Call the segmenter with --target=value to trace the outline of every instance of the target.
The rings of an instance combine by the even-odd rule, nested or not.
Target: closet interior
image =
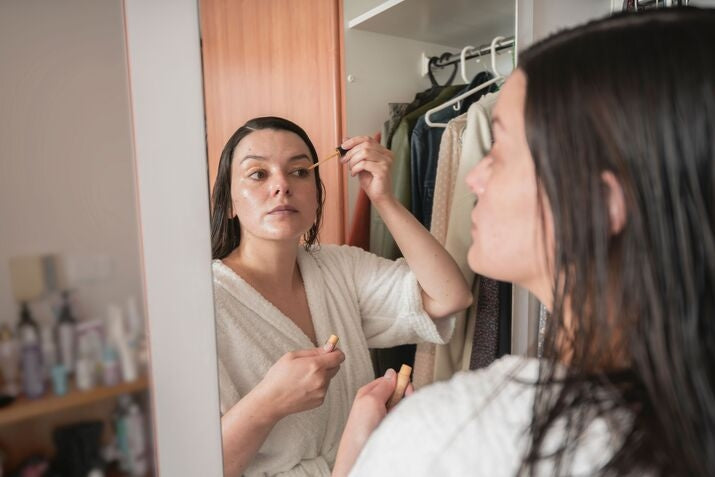
[[[390,367],[397,369],[402,362],[415,363],[415,387],[450,377],[454,372],[482,367],[505,353],[535,354],[539,305],[528,293],[509,284],[474,276],[465,260],[470,241],[470,214],[475,198],[463,183],[466,172],[486,154],[491,144],[490,114],[500,86],[515,64],[516,46],[516,3],[497,0],[431,2],[427,0],[352,1],[344,1],[345,122],[348,135],[373,134],[393,152],[393,190],[399,201],[421,221],[455,258],[474,292],[474,305],[458,317],[454,336],[449,345],[419,345],[372,351],[376,374]],[[369,209],[369,202],[354,178],[347,183],[349,217],[348,242],[390,259],[399,258],[400,252],[377,214]]]

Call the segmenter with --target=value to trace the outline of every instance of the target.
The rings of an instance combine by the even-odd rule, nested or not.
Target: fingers
[[[332,380],[332,379],[340,370],[341,369],[340,366],[335,366],[337,367],[331,368],[326,370],[326,376],[328,380]]]
[[[347,164],[350,168],[362,160],[381,161],[392,162],[392,152],[373,139],[363,136],[349,140],[351,141],[360,139],[360,141],[355,143],[341,159],[341,162]],[[349,141],[343,144],[350,144]]]
[[[390,391],[386,399],[387,400],[391,395],[396,385],[396,372],[392,369],[388,369],[384,376],[376,379],[365,385],[360,388],[356,396],[359,397],[365,395],[369,395],[374,393],[376,388],[381,387],[387,387]]]
[[[351,176],[355,176],[361,172],[365,171],[369,173],[374,177],[385,177],[388,173],[389,166],[384,163],[378,162],[365,161],[361,161],[351,168],[350,172]]]
[[[344,361],[345,357],[344,353],[339,349],[337,348],[331,352],[327,353],[321,353],[313,357],[310,357],[319,367],[324,368],[333,368],[340,365]]]
[[[407,397],[413,394],[414,393],[414,389],[412,383],[410,382],[407,387],[405,391],[405,397]]]
[[[296,359],[317,356],[321,355],[323,350],[320,348],[308,348],[310,349],[305,349],[292,351],[285,354],[283,358],[292,359]]]
[[[355,166],[364,162],[370,162],[383,165],[385,166],[385,170],[387,171],[391,165],[393,160],[392,153],[387,150],[383,151],[363,150],[358,152],[349,159],[348,159],[346,163],[350,172],[354,175],[356,173],[354,170]]]
[[[396,385],[396,375],[394,370],[389,370],[385,377],[378,378],[364,386],[358,391],[356,398],[363,400],[369,400],[373,399],[382,405],[386,405],[393,393]]]
[[[343,141],[340,146],[344,149],[349,150],[362,143],[378,143],[374,139],[368,136],[354,136]]]

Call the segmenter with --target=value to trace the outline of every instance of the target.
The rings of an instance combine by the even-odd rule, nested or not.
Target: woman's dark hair
[[[234,151],[241,140],[254,131],[266,129],[291,132],[299,136],[308,147],[312,161],[316,163],[318,159],[315,148],[305,131],[293,122],[279,117],[259,117],[248,121],[234,132],[227,142],[222,152],[212,195],[211,232],[212,258],[217,259],[224,258],[240,244],[240,224],[238,218],[232,214],[231,187],[231,173]],[[316,221],[306,234],[304,240],[306,249],[317,243],[320,228],[322,220],[322,213],[324,202],[324,186],[320,178],[319,167],[313,169],[315,178],[318,206],[316,212]]]
[[[532,441],[520,473],[535,473],[540,461],[553,457],[557,474],[569,474],[578,441],[595,417],[604,418],[618,430],[612,442],[615,452],[600,472],[605,475],[639,474],[693,476],[715,474],[715,11],[668,8],[637,14],[622,14],[559,33],[539,43],[520,55],[519,67],[526,77],[525,124],[528,143],[534,159],[539,195],[544,196],[553,215],[555,245],[552,319],[547,323],[543,359],[540,368],[531,429]],[[604,172],[612,173],[623,188],[627,211],[626,225],[615,237],[610,231]],[[565,443],[551,455],[545,443],[550,431],[565,424]],[[549,363],[563,362],[561,369]]]

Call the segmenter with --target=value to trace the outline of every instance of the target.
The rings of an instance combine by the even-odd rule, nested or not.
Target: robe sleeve
[[[218,365],[219,399],[221,417],[228,412],[241,398],[240,394],[234,385],[223,361],[219,354]]]
[[[370,347],[381,348],[411,343],[428,342],[443,344],[449,341],[454,328],[454,318],[450,317],[433,320],[424,310],[421,296],[422,290],[404,258],[392,261],[354,247],[342,247],[345,251],[353,279],[364,332]]]

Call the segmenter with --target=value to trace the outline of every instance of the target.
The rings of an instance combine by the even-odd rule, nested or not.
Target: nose
[[[486,156],[475,166],[472,169],[468,174],[466,178],[466,182],[468,186],[477,197],[478,199],[485,193],[487,185],[491,172],[492,159],[490,156]]]
[[[283,195],[290,196],[292,193],[287,177],[283,173],[279,173],[274,175],[270,185],[271,189],[271,194],[274,196],[278,196]]]

